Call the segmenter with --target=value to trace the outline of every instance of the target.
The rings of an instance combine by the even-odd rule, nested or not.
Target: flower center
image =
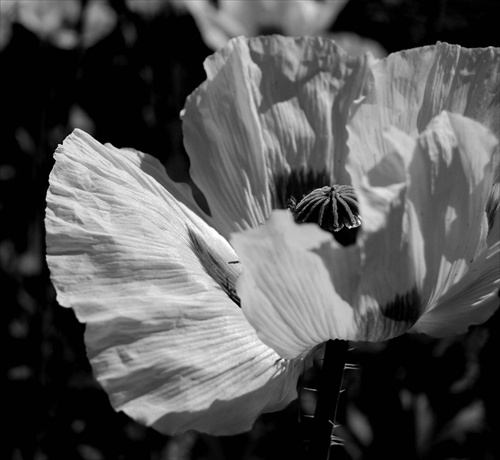
[[[361,220],[359,214],[359,206],[353,187],[346,185],[334,185],[332,186],[325,186],[314,190],[305,196],[297,203],[293,197],[290,199],[287,207],[292,213],[297,223],[316,223],[323,229],[331,233],[339,243],[345,246],[355,243],[357,232],[361,224]]]

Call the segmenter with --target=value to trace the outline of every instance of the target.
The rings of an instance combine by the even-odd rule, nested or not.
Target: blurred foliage
[[[251,432],[236,437],[217,438],[191,433],[169,439],[112,411],[106,395],[94,381],[85,354],[81,326],[70,311],[57,305],[44,259],[44,207],[53,150],[74,127],[81,127],[102,141],[121,147],[131,146],[159,157],[174,180],[188,180],[189,161],[183,149],[179,113],[188,94],[204,80],[203,59],[211,53],[189,12],[167,1],[74,1],[67,14],[15,13],[16,3],[25,8],[36,2],[1,0],[0,45],[2,117],[0,175],[0,276],[3,302],[5,347],[2,459],[22,460],[253,459],[294,458],[304,442],[297,421],[300,412],[309,414],[314,406],[314,395],[302,390],[300,400],[281,413],[262,415]],[[500,331],[500,318],[497,313],[487,324],[472,329],[467,335],[444,341],[408,335],[383,344],[355,345],[350,357],[360,368],[347,371],[338,432],[347,442],[332,452],[339,459],[500,459],[500,451],[495,434],[500,433],[497,368]],[[498,0],[383,0],[352,0],[329,28],[329,32],[353,32],[379,42],[388,52],[444,41],[470,47],[500,45],[496,27],[500,11]],[[304,383],[314,387],[318,365],[304,376]],[[58,1],[49,6],[56,8],[66,2]]]

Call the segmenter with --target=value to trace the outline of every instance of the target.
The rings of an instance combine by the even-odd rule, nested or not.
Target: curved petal
[[[346,267],[348,260],[342,258],[342,267],[338,264],[334,265],[338,270],[330,273],[320,257],[326,246],[332,244],[335,250],[336,246],[331,235],[321,230],[318,226],[309,224],[299,226],[295,224],[288,211],[274,211],[265,226],[232,235],[231,242],[238,254],[244,269],[238,280],[237,285],[243,311],[263,342],[275,349],[279,355],[285,358],[294,358],[331,338],[349,339],[353,337],[354,320],[352,306],[335,291],[334,285],[356,284],[347,278],[357,272]],[[349,296],[349,289],[345,288],[345,294]],[[351,258],[355,259],[357,253],[353,253]],[[342,256],[340,249],[336,254]]]
[[[82,131],[75,131],[55,153],[56,163],[51,174],[46,218],[48,263],[60,304],[74,309],[80,321],[86,323],[86,346],[96,377],[108,393],[115,408],[162,432],[171,434],[193,429],[214,434],[233,434],[248,430],[259,413],[280,409],[296,397],[296,382],[300,369],[299,362],[279,363],[278,356],[260,341],[231,297],[227,284],[234,283],[239,270],[234,252],[224,239],[184,206],[176,201],[155,178],[137,167],[138,156],[135,152],[103,146]]]
[[[498,115],[500,108],[500,48],[486,48],[468,49],[439,42],[437,45],[394,53],[376,63],[372,68],[372,74],[365,98],[348,125],[350,152],[359,156],[369,169],[393,149],[379,134],[392,125],[413,137],[424,130],[428,123],[443,110],[464,115],[482,123],[500,138],[500,119]]]
[[[273,208],[284,208],[286,201],[295,190],[294,183],[298,182],[311,187],[297,191],[304,193],[324,184],[345,183],[346,123],[350,116],[353,102],[360,97],[368,67],[368,58],[350,58],[331,40],[319,38],[296,38],[273,36],[247,39],[242,37],[230,41],[228,45],[205,62],[208,80],[188,98],[183,116],[184,142],[191,161],[191,173],[194,181],[206,196],[212,215],[211,224],[227,237],[232,232],[258,226],[268,218]]]

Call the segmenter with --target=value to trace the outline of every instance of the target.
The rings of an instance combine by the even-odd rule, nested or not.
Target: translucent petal
[[[242,304],[243,311],[263,342],[272,347],[284,358],[294,358],[330,338],[352,338],[354,323],[352,307],[335,290],[331,278],[338,279],[340,284],[349,284],[348,276],[357,272],[349,270],[347,261],[341,265],[336,264],[337,271],[329,273],[320,255],[324,245],[334,244],[332,236],[315,225],[295,225],[288,211],[275,211],[267,223],[261,227],[232,235],[231,242],[238,254],[244,269],[238,281],[238,291]],[[349,290],[345,288],[345,294],[350,295]],[[356,254],[351,255],[354,260]]]
[[[319,38],[296,38],[273,36],[247,39],[242,37],[230,41],[228,45],[205,62],[208,80],[188,98],[183,117],[183,125],[185,145],[191,161],[191,173],[194,181],[206,196],[212,216],[211,224],[227,237],[231,232],[258,226],[265,222],[273,208],[282,208],[290,177],[308,173],[325,176],[325,183],[345,183],[346,123],[350,116],[353,102],[360,97],[368,65],[368,58],[350,58],[330,40]]]
[[[138,158],[151,165],[155,162],[148,157],[102,145],[81,131],[75,131],[57,150],[48,193],[46,218],[48,263],[60,304],[74,309],[80,321],[86,323],[86,346],[95,376],[108,393],[114,407],[163,432],[171,434],[193,429],[214,434],[232,434],[248,430],[258,415],[266,411],[278,410],[296,397],[296,383],[301,363],[276,361],[280,358],[260,341],[238,307],[229,297],[220,278],[214,277],[208,261],[228,277],[236,276],[240,269],[237,264],[228,264],[238,259],[228,243],[193,213],[173,198],[161,184],[169,182],[164,171],[148,175],[137,166]],[[157,174],[165,177],[157,182]]]

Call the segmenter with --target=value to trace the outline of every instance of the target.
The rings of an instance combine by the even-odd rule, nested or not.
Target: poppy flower
[[[377,340],[405,332],[405,327],[394,327],[383,319],[392,315],[408,328],[419,326],[412,301],[425,306],[428,292],[454,306],[462,291],[465,296],[457,309],[466,313],[470,300],[482,313],[457,323],[481,321],[491,312],[491,283],[498,284],[492,260],[498,252],[498,202],[492,199],[491,153],[496,141],[486,128],[459,115],[442,113],[417,137],[403,117],[420,118],[405,110],[420,99],[430,121],[444,109],[467,114],[467,103],[462,101],[452,110],[425,88],[425,81],[439,80],[440,67],[464,75],[473,71],[459,59],[444,59],[450,50],[476,61],[477,72],[483,71],[485,87],[475,87],[474,97],[484,97],[474,117],[488,126],[492,88],[498,87],[498,72],[489,60],[477,65],[478,55],[498,52],[439,45],[411,52],[404,82],[394,61],[408,55],[399,53],[374,65],[370,57],[351,58],[329,39],[272,37],[235,39],[205,62],[207,80],[189,97],[182,115],[185,145],[191,161],[191,177],[207,200],[207,207],[197,205],[187,185],[172,182],[158,161],[146,154],[102,144],[77,130],[57,149],[47,197],[47,260],[60,305],[73,308],[79,320],[86,324],[85,341],[95,376],[110,396],[113,407],[167,434],[193,429],[214,434],[232,434],[248,430],[260,413],[281,409],[296,397],[296,385],[309,349],[330,338]],[[338,184],[353,188],[362,225],[352,245],[341,248],[332,235],[315,225],[294,223],[289,210],[291,197],[299,202],[314,190]],[[431,230],[445,228],[455,244],[465,215],[473,222],[463,233],[465,250],[444,244],[442,232],[438,234],[445,262],[429,258],[436,246],[425,243]],[[383,85],[413,83],[414,94],[393,92],[384,100],[375,89],[379,76]],[[435,174],[457,178],[462,189],[454,196],[456,185],[434,196]],[[446,103],[470,96],[466,87],[435,87]],[[368,115],[371,104],[395,114],[390,125]],[[461,153],[436,172],[432,168],[435,155],[449,160],[449,147]],[[427,80],[410,78],[424,56],[428,65]],[[438,204],[425,219],[416,213],[438,196]],[[485,201],[493,202],[489,230],[485,230]],[[390,309],[383,302],[400,294],[402,300]],[[452,311],[443,307],[418,316],[422,319],[432,313]],[[387,127],[391,146],[387,147],[382,134]],[[373,143],[373,149],[364,151],[362,142]],[[344,228],[358,224],[344,219]],[[425,171],[421,185],[415,177]],[[439,279],[432,291],[435,272]],[[437,151],[423,146],[436,144]]]
[[[496,96],[500,84],[497,48],[466,50],[457,46],[440,45],[398,53],[374,65],[367,80],[366,93],[347,124],[349,137],[346,143],[349,153],[344,164],[334,172],[335,179],[329,183],[317,183],[315,187],[348,184],[353,186],[359,198],[359,213],[363,222],[356,246],[345,249],[331,237],[315,228],[297,230],[288,213],[277,213],[263,227],[232,236],[231,242],[245,268],[237,287],[245,314],[259,333],[259,337],[286,358],[294,357],[329,339],[368,341],[386,340],[408,331],[439,337],[466,332],[469,325],[483,323],[498,307],[500,281],[498,138],[481,125],[456,114],[438,113],[444,109],[465,114],[481,121],[498,135],[499,100]],[[304,190],[303,197],[312,190]]]

